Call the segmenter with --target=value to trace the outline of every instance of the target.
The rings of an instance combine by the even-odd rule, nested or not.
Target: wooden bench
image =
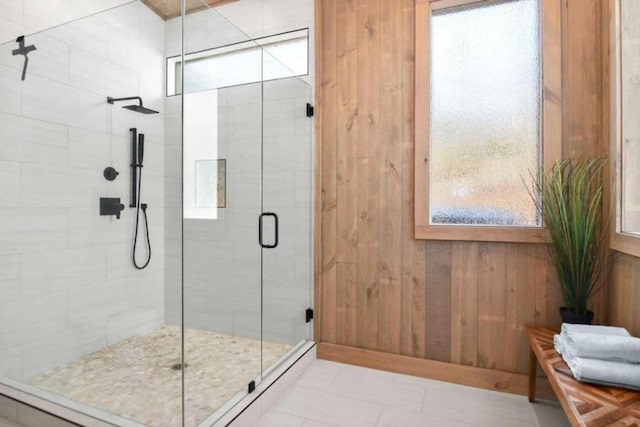
[[[572,426],[597,427],[612,427],[633,426],[640,427],[640,392],[620,388],[590,385],[578,382],[573,377],[568,367],[559,354],[554,350],[553,337],[560,330],[546,327],[525,326],[525,331],[531,347],[529,373],[529,402],[535,402],[536,378],[536,360],[542,368],[565,412]]]

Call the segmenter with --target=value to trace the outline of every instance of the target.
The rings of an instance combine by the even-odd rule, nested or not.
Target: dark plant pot
[[[572,312],[568,311],[567,307],[560,307],[560,313],[563,323],[578,324],[591,324],[595,314],[591,311],[587,311],[587,313],[579,315]]]

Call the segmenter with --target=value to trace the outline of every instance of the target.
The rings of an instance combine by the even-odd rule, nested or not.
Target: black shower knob
[[[109,181],[112,181],[116,179],[116,177],[120,174],[112,167],[106,167],[103,172],[103,176]]]

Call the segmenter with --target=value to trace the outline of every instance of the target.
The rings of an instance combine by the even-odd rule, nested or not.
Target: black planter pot
[[[563,323],[578,324],[586,324],[590,325],[592,322],[594,317],[594,313],[588,310],[586,314],[579,315],[572,312],[568,311],[567,307],[560,307],[560,313]]]

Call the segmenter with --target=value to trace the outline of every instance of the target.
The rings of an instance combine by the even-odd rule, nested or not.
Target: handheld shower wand
[[[144,149],[144,134],[139,134],[138,143],[138,163],[141,168],[143,163]]]
[[[144,152],[144,133],[137,134],[137,128],[131,128],[132,140],[131,139],[132,147],[132,164],[132,202],[131,207],[135,207],[136,209],[132,255],[132,261],[135,267],[141,270],[147,267],[150,262],[151,256],[151,250],[147,212],[147,203],[141,203],[141,192],[142,172]],[[145,232],[147,252],[147,258],[143,265],[139,265],[136,260],[136,254],[139,226],[140,210],[142,210],[145,224]]]

